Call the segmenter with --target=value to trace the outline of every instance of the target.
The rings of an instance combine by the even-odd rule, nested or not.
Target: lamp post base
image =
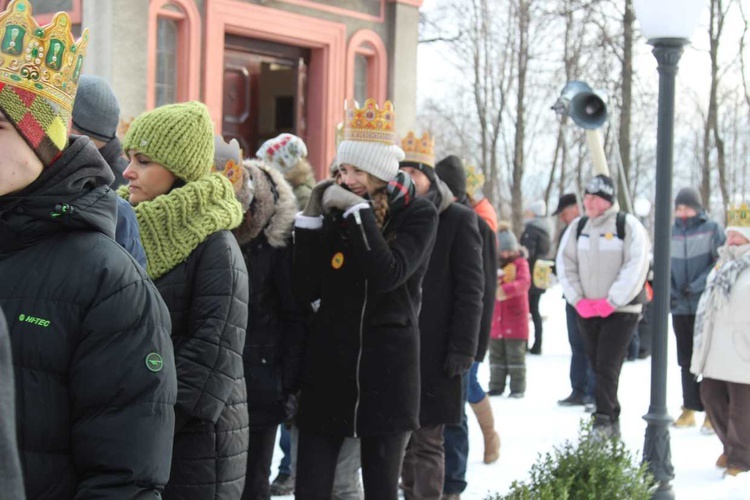
[[[643,418],[647,421],[648,425],[646,430],[643,460],[649,464],[649,470],[653,474],[658,487],[651,498],[659,500],[673,500],[675,496],[670,482],[674,477],[674,469],[671,462],[670,434],[668,428],[673,419],[666,413],[666,409],[659,411],[650,410]]]

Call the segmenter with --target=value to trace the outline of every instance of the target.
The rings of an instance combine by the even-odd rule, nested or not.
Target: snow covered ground
[[[559,287],[555,287],[542,296],[540,308],[545,318],[543,354],[539,356],[527,356],[527,390],[525,399],[511,399],[504,396],[493,397],[491,401],[502,442],[500,461],[490,465],[482,464],[483,445],[482,434],[469,407],[470,453],[467,477],[468,487],[462,496],[462,500],[482,500],[490,493],[506,493],[514,480],[527,480],[530,467],[539,456],[567,439],[576,441],[580,419],[589,417],[581,407],[559,407],[556,402],[570,394],[569,372],[570,350],[567,338],[564,304]],[[696,427],[688,429],[670,429],[672,458],[675,474],[673,484],[676,499],[750,499],[750,475],[744,474],[736,478],[723,478],[723,471],[715,467],[714,463],[723,450],[716,435],[703,435],[699,429],[702,419],[700,415]],[[625,363],[620,379],[619,398],[622,406],[621,423],[622,439],[639,460],[643,449],[646,423],[641,417],[647,413],[650,399],[651,358]],[[681,404],[681,386],[674,337],[670,329],[667,402],[670,415],[675,418],[679,413]],[[489,378],[489,366],[484,362],[479,369],[479,380],[486,389]],[[280,453],[277,446],[272,474],[275,478]]]

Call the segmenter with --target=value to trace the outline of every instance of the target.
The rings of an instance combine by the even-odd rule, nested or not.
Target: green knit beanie
[[[154,162],[160,164],[184,181],[189,182],[202,178],[210,172],[214,155],[214,134],[212,122],[207,108],[203,103],[193,101],[162,106],[142,114],[133,121],[122,142],[123,151],[135,150],[147,156]]]

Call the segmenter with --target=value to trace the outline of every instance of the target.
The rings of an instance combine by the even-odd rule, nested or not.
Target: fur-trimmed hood
[[[302,158],[293,168],[284,175],[285,180],[290,184],[292,188],[296,188],[301,185],[306,185],[312,188],[316,183],[311,164],[306,159]]]
[[[284,247],[292,232],[295,215],[297,211],[297,202],[291,187],[282,174],[274,168],[269,167],[260,159],[248,159],[243,161],[244,176],[252,181],[254,191],[252,201],[245,213],[242,224],[233,231],[240,245],[244,245],[252,241],[263,231],[270,245],[277,248]],[[245,191],[250,189],[250,184],[243,179],[243,187],[237,195],[239,199],[249,195]]]

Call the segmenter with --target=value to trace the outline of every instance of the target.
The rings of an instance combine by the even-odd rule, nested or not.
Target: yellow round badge
[[[605,239],[608,240],[612,240],[614,236],[612,233],[606,233],[605,235]]]
[[[337,270],[341,268],[343,266],[344,262],[344,257],[343,253],[339,252],[337,252],[333,257],[331,261],[331,264],[333,268]]]

